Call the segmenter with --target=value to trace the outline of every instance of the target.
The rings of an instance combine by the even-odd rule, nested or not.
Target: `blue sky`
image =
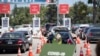
[[[86,2],[89,0],[59,0],[59,3],[66,3],[70,5],[70,6],[74,6],[72,5],[76,3],[75,2],[81,1],[85,3],[85,4],[89,4]]]
[[[90,5],[86,2],[89,0],[59,0],[59,2],[60,4],[65,3],[70,5],[68,6],[74,6],[72,5],[79,1],[81,1],[88,5]],[[23,6],[29,6],[29,4],[17,4],[18,7]],[[14,6],[14,4],[11,4],[11,10]]]

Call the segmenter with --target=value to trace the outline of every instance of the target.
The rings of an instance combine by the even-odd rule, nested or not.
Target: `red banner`
[[[0,14],[9,14],[10,12],[10,4],[6,3],[1,3],[0,6]]]
[[[48,3],[52,2],[50,0],[46,0],[47,4]]]
[[[39,14],[40,12],[40,5],[38,4],[30,4],[30,14]]]
[[[69,12],[69,5],[67,4],[60,4],[59,7],[59,14],[68,14]]]

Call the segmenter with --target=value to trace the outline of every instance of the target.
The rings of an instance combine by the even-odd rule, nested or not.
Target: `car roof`
[[[3,34],[8,34],[13,33],[14,34],[18,33],[19,34],[24,34],[20,32],[7,32]]]
[[[90,29],[100,29],[100,27],[90,27]]]

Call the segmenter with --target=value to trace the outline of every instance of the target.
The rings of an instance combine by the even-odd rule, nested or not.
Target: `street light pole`
[[[96,6],[96,0],[93,0],[93,22],[95,25],[96,21],[96,13],[97,15],[96,11],[97,13],[96,9],[97,11]]]
[[[57,24],[58,26],[60,22],[59,21],[59,0],[56,0],[57,12]]]

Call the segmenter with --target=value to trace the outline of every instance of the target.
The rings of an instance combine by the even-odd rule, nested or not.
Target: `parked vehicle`
[[[98,42],[99,39],[100,41],[100,27],[93,27],[89,28],[89,29],[86,34],[87,41],[92,42]]]
[[[26,35],[20,32],[7,32],[9,33],[5,33],[1,36],[0,41],[0,51],[5,50],[18,50],[19,46],[20,47],[22,52],[24,52],[28,49],[29,49],[28,37],[24,36]]]

